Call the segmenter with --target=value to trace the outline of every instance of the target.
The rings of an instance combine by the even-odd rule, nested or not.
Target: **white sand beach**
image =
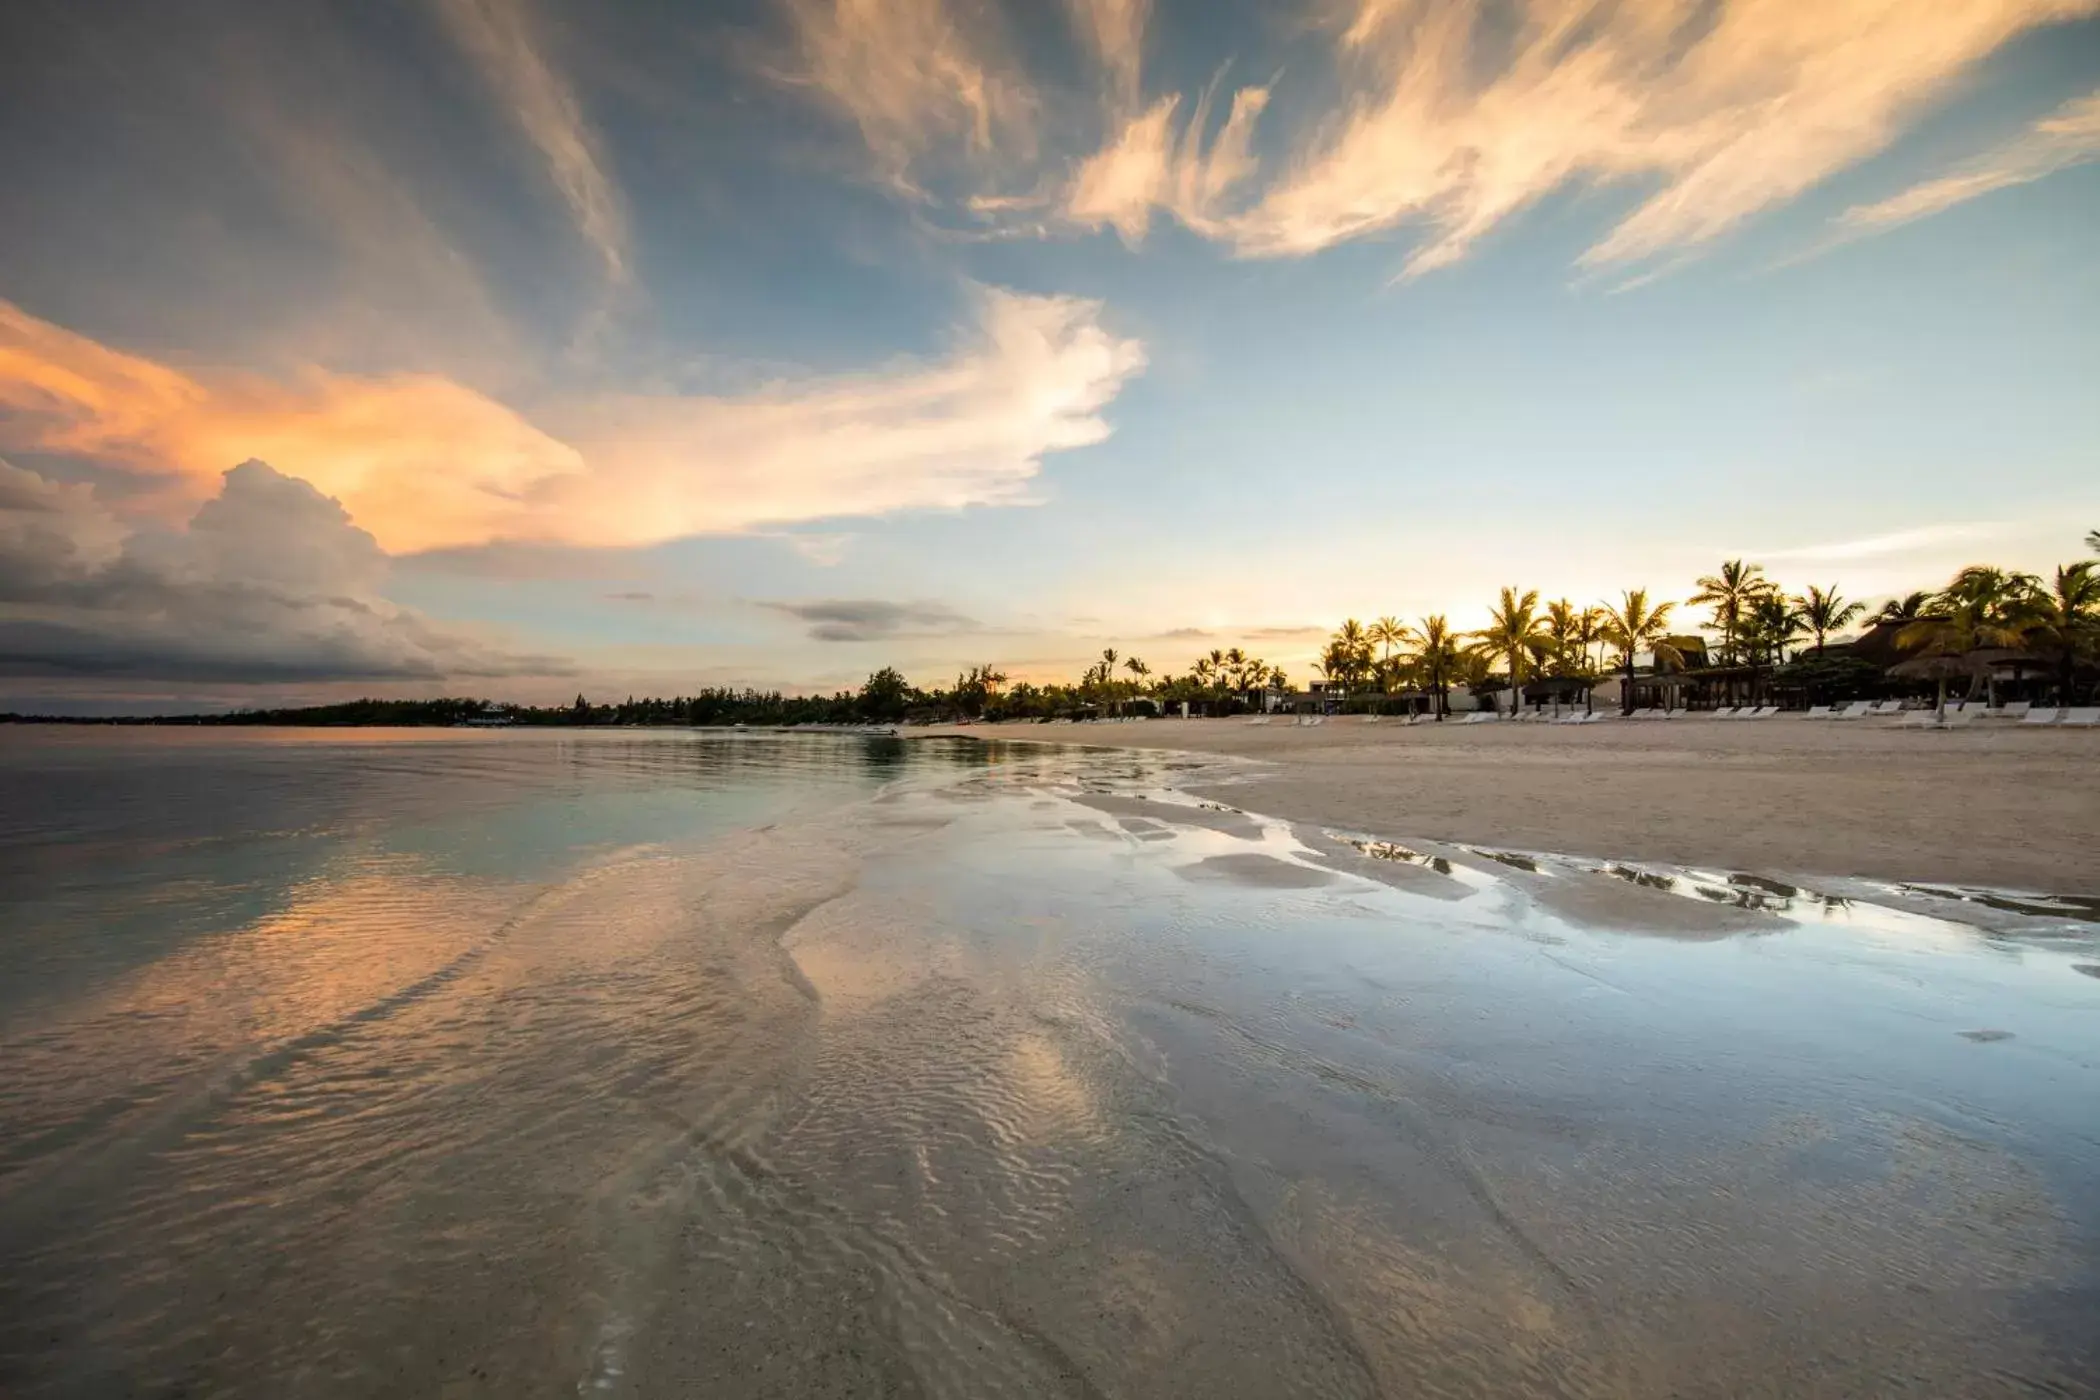
[[[1406,726],[1341,716],[1311,728],[1220,719],[975,726],[942,732],[1228,755],[1260,761],[1262,768],[1228,787],[1195,790],[1269,815],[1354,829],[1383,837],[1488,843],[1508,848],[1755,871],[1990,886],[2078,894],[2100,893],[2100,732],[2035,729],[1997,721],[1960,732],[1895,730],[1880,722],[1815,722],[1791,717],[1749,722],[1691,719],[1582,726],[1425,724]]]

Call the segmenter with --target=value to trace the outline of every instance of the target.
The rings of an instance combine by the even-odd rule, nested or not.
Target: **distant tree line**
[[[1821,585],[1789,594],[1756,564],[1731,559],[1699,581],[1688,604],[1709,609],[1705,627],[1715,639],[1711,662],[1686,672],[1749,691],[1840,698],[1890,684],[1892,675],[1936,679],[1943,700],[1949,677],[1991,690],[1996,669],[2010,663],[2024,682],[2064,703],[2089,690],[2100,655],[2100,564],[2088,559],[2059,566],[2049,578],[1980,564],[1962,570],[1942,588],[1890,600],[1875,613]],[[1264,707],[1266,694],[1290,690],[1286,672],[1239,647],[1210,650],[1183,673],[1163,673],[1110,647],[1075,682],[1015,683],[992,663],[969,666],[950,686],[921,689],[890,666],[872,673],[858,690],[816,696],[718,686],[687,695],[596,704],[580,693],[571,704],[536,708],[463,697],[418,700],[363,699],[330,705],[143,720],[0,714],[0,720],[221,725],[408,726],[862,725],[925,721],[1085,718],[1187,707],[1194,713],[1226,714]],[[1388,615],[1369,625],[1350,618],[1329,637],[1314,665],[1331,702],[1372,707],[1397,694],[1425,698],[1441,718],[1453,689],[1513,692],[1538,679],[1635,679],[1643,655],[1649,670],[1682,670],[1707,656],[1705,638],[1671,631],[1676,601],[1651,601],[1647,589],[1626,590],[1617,603],[1580,606],[1567,599],[1541,604],[1538,591],[1503,588],[1485,628],[1463,633],[1436,614],[1411,627]],[[1894,668],[1829,639],[1862,618],[1909,661]],[[2100,553],[2100,531],[2085,542]]]

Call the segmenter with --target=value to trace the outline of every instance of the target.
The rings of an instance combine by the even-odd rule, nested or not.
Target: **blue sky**
[[[1727,555],[1864,598],[1930,585],[1977,559],[2036,569],[2076,556],[2100,516],[2100,267],[2100,2],[1519,4],[1488,10],[1447,0],[1344,0],[1300,6],[1089,0],[1005,8],[959,0],[758,0],[724,7],[485,0],[246,4],[12,5],[0,22],[0,575],[0,701],[212,704],[352,692],[679,690],[706,683],[839,687],[892,660],[928,683],[980,660],[1032,677],[1074,672],[1106,643],[1172,670],[1210,646],[1240,644],[1297,669],[1341,617],[1440,612],[1471,626],[1503,583],[1588,602],[1636,585],[1676,598]]]

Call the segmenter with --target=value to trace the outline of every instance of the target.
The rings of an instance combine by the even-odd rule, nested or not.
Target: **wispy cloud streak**
[[[1876,233],[1935,214],[1996,191],[2037,181],[2057,172],[2100,159],[2100,89],[2065,104],[2011,140],[1951,173],[1920,183],[1886,199],[1849,208],[1836,220],[1841,230],[1854,237]]]
[[[2094,0],[1950,0],[1930,7],[1876,0],[1726,0],[1719,5],[1587,4],[1524,0],[1507,35],[1491,30],[1493,11],[1456,0],[1361,0],[1339,41],[1349,90],[1339,118],[1232,228],[1239,250],[1257,256],[1301,255],[1415,220],[1430,231],[1405,268],[1411,275],[1457,261],[1488,231],[1568,181],[1661,180],[1662,185],[1581,258],[1587,266],[1623,264],[1702,244],[1883,147],[1955,77],[2021,31],[2094,11]]]
[[[567,204],[581,236],[592,248],[612,282],[622,285],[631,279],[626,216],[617,188],[605,169],[598,142],[568,81],[548,62],[524,0],[441,0],[441,9],[462,46],[475,59],[514,120],[544,160],[550,179]]]
[[[786,0],[798,55],[781,76],[807,86],[853,122],[886,184],[915,198],[924,196],[924,166],[955,162],[983,173],[1025,165],[1035,156],[1037,95],[1023,71],[1007,57],[1000,37],[982,10],[962,16],[942,0]]]
[[[1066,196],[1064,213],[1071,221],[1091,227],[1112,227],[1130,244],[1145,238],[1154,209],[1167,210],[1191,229],[1218,237],[1230,234],[1217,215],[1226,198],[1256,171],[1251,145],[1255,124],[1268,100],[1267,89],[1252,86],[1236,92],[1224,124],[1207,148],[1202,142],[1210,124],[1213,91],[1204,92],[1185,126],[1177,122],[1181,101],[1176,95],[1163,98],[1124,126],[1117,140],[1082,163]]]

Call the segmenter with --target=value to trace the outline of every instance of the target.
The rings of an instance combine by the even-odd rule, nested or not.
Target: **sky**
[[[1971,561],[2040,571],[2082,555],[2100,503],[2100,0],[1296,0],[753,0],[713,5],[650,0],[15,0],[0,9],[0,710],[141,712],[460,692],[536,701],[742,686],[832,691],[891,663],[928,686],[982,662],[1023,680],[1074,676],[1107,645],[1165,672],[1236,644],[1298,673],[1344,616],[1479,624],[1503,584],[1589,604],[1634,586],[1680,600],[1725,557],[1868,600],[1935,585]]]

